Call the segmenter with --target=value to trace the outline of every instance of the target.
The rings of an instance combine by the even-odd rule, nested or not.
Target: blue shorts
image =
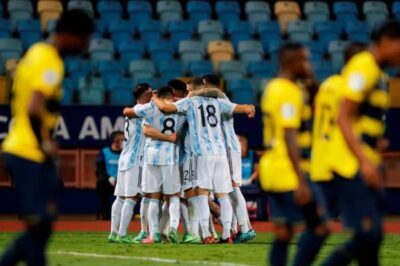
[[[315,182],[315,185],[317,189],[317,193],[321,193],[320,199],[319,200],[321,204],[328,219],[337,218],[339,214],[339,201],[338,196],[337,181],[335,177],[333,180],[329,181],[319,182]]]
[[[380,190],[375,190],[367,187],[362,179],[361,174],[357,174],[354,178],[350,179],[336,175],[338,192],[340,190],[339,196],[340,210],[344,225],[348,228],[356,231],[375,230],[381,230],[382,228],[383,213],[384,207],[384,201],[383,192]]]
[[[28,160],[9,154],[4,154],[5,165],[10,174],[17,197],[19,212],[23,219],[29,222],[35,222],[45,220],[54,220],[56,213],[56,205],[57,193],[59,185],[59,181],[56,174],[55,166],[53,162],[39,163]]]

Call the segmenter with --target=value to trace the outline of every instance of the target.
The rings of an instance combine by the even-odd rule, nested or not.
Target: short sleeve
[[[189,109],[190,103],[191,100],[189,98],[186,98],[182,99],[174,103],[176,107],[178,112],[184,114],[186,114],[187,113]]]
[[[283,128],[299,128],[301,123],[301,111],[303,99],[302,100],[302,95],[300,90],[289,90],[291,91],[286,90],[284,94],[280,98],[280,104],[277,105],[276,116]]]
[[[137,117],[141,118],[145,118],[149,117],[153,115],[154,111],[153,105],[150,103],[142,105],[141,104],[135,105],[133,109]]]
[[[233,103],[226,99],[218,99],[219,106],[221,114],[229,115],[232,114],[236,106],[237,105]]]
[[[34,73],[31,77],[31,86],[33,90],[37,90],[43,93],[47,97],[53,96],[57,94],[60,88],[63,75],[62,70],[55,64],[43,60],[42,62],[32,62],[32,68],[35,69]]]

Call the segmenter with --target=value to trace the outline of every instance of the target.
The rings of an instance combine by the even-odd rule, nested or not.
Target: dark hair
[[[384,23],[380,26],[378,27],[372,32],[371,37],[372,41],[376,43],[380,42],[383,37],[386,37],[390,39],[400,39],[400,21],[390,20]]]
[[[116,141],[116,140],[119,135],[123,135],[124,134],[123,131],[117,130],[119,131],[113,131],[111,134],[111,141],[112,143]]]
[[[182,81],[178,79],[173,79],[168,82],[168,86],[172,88],[174,90],[180,91],[183,92],[187,92],[187,88],[185,82]]]
[[[173,88],[169,86],[164,86],[157,90],[157,96],[161,98],[164,98],[173,96]]]
[[[204,85],[203,78],[197,77],[195,77],[191,79],[190,83],[193,88],[203,87],[202,86]]]
[[[285,58],[286,54],[291,52],[300,50],[305,48],[302,44],[293,42],[287,42],[282,45],[279,50],[278,55],[280,63],[282,63],[283,60],[284,62],[284,56]]]
[[[88,16],[88,14],[80,10],[72,9],[73,10],[66,11],[62,14],[57,23],[55,31],[57,33],[70,33],[70,34],[82,37],[86,37],[90,35],[94,32],[94,28],[95,28],[93,20]]]
[[[368,47],[368,45],[364,43],[358,42],[351,42],[346,48],[344,52],[345,63],[346,62],[348,62],[354,55],[363,51],[367,49]]]
[[[151,89],[150,85],[146,83],[141,83],[137,85],[136,86],[133,91],[133,94],[136,100],[140,98],[140,96],[147,91],[149,90],[147,89]]]
[[[221,82],[219,77],[213,74],[206,74],[208,75],[204,75],[202,78],[205,82],[207,84],[213,85],[217,87],[220,87]]]

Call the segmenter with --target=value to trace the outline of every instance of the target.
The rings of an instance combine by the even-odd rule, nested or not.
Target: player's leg
[[[326,200],[324,198],[321,191],[319,189],[315,184],[310,182],[310,185],[313,195],[312,201],[308,204],[302,207],[301,207],[304,217],[306,223],[306,227],[303,233],[302,233],[298,242],[298,247],[296,255],[294,261],[295,266],[307,265],[311,265],[318,253],[324,242],[330,233],[327,221],[328,217],[325,211],[326,207],[324,208]]]
[[[182,241],[185,243],[200,243],[201,241],[199,230],[200,223],[199,222],[198,200],[198,198],[194,189],[190,187],[190,189],[185,190],[185,196],[188,200],[188,208],[190,224],[190,234]]]
[[[143,196],[141,200],[140,210],[140,214],[141,230],[138,235],[134,238],[134,243],[141,243],[148,235],[148,228],[147,230],[148,224],[148,210],[150,199],[144,196]]]
[[[219,241],[219,237],[214,225],[214,218],[216,218],[221,224],[222,226],[222,222],[220,220],[221,216],[220,209],[219,205],[214,202],[214,197],[213,193],[210,193],[209,198],[209,202],[208,202],[210,210],[209,226],[211,234],[217,243]]]
[[[114,194],[116,198],[113,203],[111,209],[111,231],[109,236],[108,239],[109,242],[116,242],[116,239],[118,234],[121,218],[121,213],[125,198],[124,197],[125,193],[126,181],[126,175],[127,171],[119,171],[116,185],[115,189]]]
[[[183,228],[183,234],[184,236],[190,233],[190,224],[188,207],[188,203],[186,199],[181,195],[180,200],[180,216]]]
[[[165,195],[163,195],[163,202],[161,208],[161,216],[159,224],[160,226],[161,236],[162,242],[168,241],[168,234],[170,225],[169,222],[170,218],[169,211],[169,204],[168,197]]]

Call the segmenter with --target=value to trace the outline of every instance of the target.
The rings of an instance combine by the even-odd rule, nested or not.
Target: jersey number
[[[321,108],[318,127],[317,136],[322,138],[326,140],[330,140],[330,135],[334,122],[332,115],[332,110],[330,106],[328,105],[322,105]]]
[[[125,119],[125,125],[124,129],[125,127],[125,131],[124,138],[126,142],[129,137],[129,119]]]
[[[171,134],[175,133],[175,120],[172,118],[168,118],[164,120],[163,125],[163,130],[161,132],[164,134],[168,133],[167,132]]]
[[[216,110],[215,106],[211,105],[207,105],[205,109],[207,114],[207,116],[205,116],[204,106],[202,105],[201,105],[197,108],[200,110],[201,116],[202,127],[206,127],[206,120],[211,127],[216,127],[218,123],[218,120],[216,116]]]

